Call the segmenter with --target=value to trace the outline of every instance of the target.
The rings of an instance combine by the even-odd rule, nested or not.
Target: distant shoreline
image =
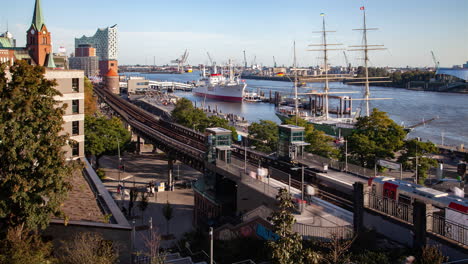
[[[371,84],[374,86],[402,89],[417,91],[427,91],[436,92],[451,93],[455,93],[468,94],[468,83],[460,83],[460,88],[455,87],[449,90],[440,90],[440,87],[445,87],[442,85],[437,86],[439,87],[435,87],[428,85],[431,83],[419,82],[412,82],[410,86],[404,87],[400,85],[392,83],[382,84]],[[244,79],[261,80],[279,81],[288,82],[292,82],[288,77],[280,76],[267,76],[245,75],[240,76]],[[342,83],[347,84],[344,80]]]

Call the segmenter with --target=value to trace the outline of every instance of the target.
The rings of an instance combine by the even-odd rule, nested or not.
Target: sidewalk
[[[189,188],[185,189],[179,189],[177,183],[185,182],[189,183],[201,176],[201,173],[179,162],[174,163],[174,176],[176,180],[176,189],[172,192],[158,192],[148,198],[148,206],[143,214],[138,206],[141,194],[139,194],[137,200],[134,204],[132,211],[134,217],[127,217],[131,224],[133,219],[137,230],[135,238],[135,247],[138,252],[144,250],[144,237],[148,235],[147,229],[150,218],[152,218],[153,225],[161,235],[166,235],[167,231],[167,227],[166,220],[162,213],[162,209],[168,200],[173,209],[173,217],[170,221],[169,228],[170,233],[175,237],[171,240],[161,241],[161,247],[169,247],[186,233],[193,230],[192,222],[194,201],[193,190]],[[140,192],[146,192],[146,188],[149,182],[163,182],[167,183],[168,167],[168,163],[161,154],[152,154],[148,145],[141,150],[146,151],[139,155],[133,154],[126,154],[122,156],[121,164],[125,166],[125,171],[118,172],[118,156],[105,156],[101,158],[99,162],[101,167],[106,173],[106,178],[103,183],[113,197],[120,208],[129,206],[129,192],[131,187],[135,187]],[[117,187],[119,183],[119,177],[124,189],[125,195],[117,194]]]

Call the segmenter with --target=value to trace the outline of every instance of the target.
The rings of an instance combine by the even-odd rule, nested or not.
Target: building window
[[[111,67],[115,66],[114,65],[114,63],[111,63]]]
[[[74,92],[78,92],[79,90],[79,79],[77,78],[72,78],[72,89]]]
[[[72,100],[72,113],[74,114],[78,114],[79,112],[79,100]]]
[[[72,151],[72,156],[74,157],[79,156],[79,143],[77,142],[73,142],[71,143]]]
[[[79,121],[73,121],[72,124],[72,135],[78,135],[79,133]]]

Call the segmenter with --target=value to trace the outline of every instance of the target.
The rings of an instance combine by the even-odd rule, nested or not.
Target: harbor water
[[[377,87],[371,87],[371,97],[378,98],[393,98],[389,100],[371,100],[371,108],[377,108],[388,113],[391,118],[401,125],[410,126],[434,118],[438,118],[427,124],[414,128],[408,136],[412,138],[419,137],[423,140],[429,140],[438,144],[444,143],[446,145],[460,146],[460,144],[468,145],[468,94],[444,93],[408,90],[399,88]],[[274,105],[269,103],[252,103],[246,102],[236,103],[217,101],[195,96],[190,92],[176,91],[177,95],[191,100],[199,106],[203,103],[207,106],[216,107],[223,113],[232,113],[244,117],[251,122],[257,122],[262,119],[281,123],[275,114]],[[280,92],[285,96],[289,95],[293,96],[293,84],[286,82],[259,80],[252,80],[246,79],[247,89],[254,91],[261,90],[268,98],[270,89],[273,95],[276,90]],[[199,72],[180,74],[137,74],[150,80],[164,80],[180,82],[191,82],[199,79]],[[358,92],[338,95],[348,95],[352,98],[362,98],[363,87],[343,84],[338,82],[330,83],[331,92]],[[307,88],[299,88],[299,92],[322,91],[323,83],[309,83]],[[353,101],[353,111],[360,107],[364,112],[364,105],[360,106],[362,101]],[[336,100],[330,99],[332,108]]]

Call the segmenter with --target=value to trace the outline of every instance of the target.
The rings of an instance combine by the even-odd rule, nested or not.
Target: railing
[[[438,215],[433,214],[430,218],[432,218],[432,227],[427,231],[437,234],[455,241],[468,247],[468,226],[467,226],[447,220],[445,217]],[[468,215],[464,215],[464,220],[465,219],[468,219]],[[460,217],[461,220],[463,217]]]
[[[334,237],[341,239],[351,239],[354,235],[352,226],[341,226],[331,227],[315,226],[304,224],[298,223],[293,224],[293,231],[296,232],[302,236],[307,239],[312,239],[310,238],[326,241],[328,241]]]
[[[410,224],[413,224],[413,206],[408,204],[402,203],[389,198],[370,193],[369,196],[369,208],[383,213],[394,217]]]

